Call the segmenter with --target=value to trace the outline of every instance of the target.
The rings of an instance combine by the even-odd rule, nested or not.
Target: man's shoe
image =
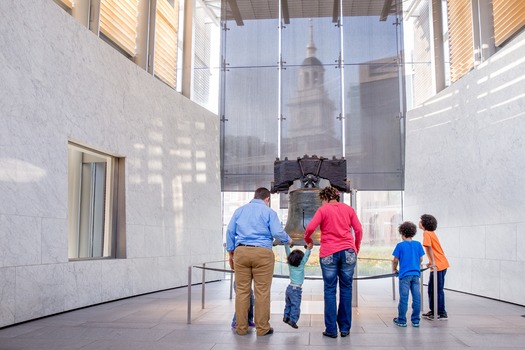
[[[251,327],[255,327],[255,323],[252,321],[248,321],[248,326]]]
[[[441,314],[440,316],[439,314],[437,319],[440,320],[448,320],[448,315],[446,314]]]
[[[400,327],[407,327],[407,324],[399,321],[398,318],[394,318],[393,320],[394,324],[395,324]]]
[[[341,332],[340,335],[341,333],[341,337],[345,337],[349,335],[351,333],[349,332]]]
[[[283,322],[285,323],[287,323],[291,320],[287,317],[283,317]]]
[[[420,323],[412,323],[412,326],[418,328],[416,327],[420,327]]]
[[[268,328],[270,329],[262,336],[270,335],[274,333],[274,331],[272,327]]]
[[[328,333],[325,331],[322,333],[324,337],[325,336],[332,338],[337,338],[337,334],[334,334]]]
[[[424,314],[422,314],[423,317],[427,317],[428,319],[428,317],[433,318],[433,311],[430,311]]]
[[[297,329],[298,327],[296,323],[297,322],[291,321],[293,320],[288,320],[286,323],[292,327],[292,328]]]

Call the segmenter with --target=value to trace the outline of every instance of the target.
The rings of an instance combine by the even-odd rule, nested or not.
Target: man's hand
[[[229,263],[231,270],[234,270],[234,251],[230,251],[232,252],[229,252]]]

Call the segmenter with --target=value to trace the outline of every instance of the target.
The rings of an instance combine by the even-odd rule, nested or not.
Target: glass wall
[[[329,158],[347,158],[347,172],[351,187],[360,190],[403,190],[404,97],[403,52],[401,10],[401,1],[393,0],[391,6],[386,6],[384,1],[339,0],[334,2],[289,0],[238,0],[222,2],[221,26],[222,30],[221,50],[222,66],[219,113],[221,118],[222,176],[223,191],[251,191],[260,186],[270,187],[273,177],[273,164],[276,159],[295,159],[308,155]]]

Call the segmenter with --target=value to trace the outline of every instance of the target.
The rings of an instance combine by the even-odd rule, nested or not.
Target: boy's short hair
[[[407,221],[401,224],[398,229],[400,234],[401,234],[405,237],[409,238],[414,237],[417,232],[417,228],[415,224],[411,222]]]
[[[299,266],[304,256],[304,252],[298,249],[294,249],[289,255],[287,259],[289,265],[296,267]]]
[[[437,227],[437,221],[435,217],[429,214],[423,214],[420,219],[421,219],[421,224],[425,230],[430,231],[435,231]]]

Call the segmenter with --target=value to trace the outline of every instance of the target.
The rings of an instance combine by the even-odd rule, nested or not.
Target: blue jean
[[[248,313],[248,322],[253,322],[254,318],[254,297],[253,290],[250,295],[250,305]],[[234,312],[232,323],[236,323],[236,313]],[[236,290],[236,286],[235,281],[233,285],[235,292]]]
[[[399,323],[406,323],[406,315],[408,306],[409,292],[412,296],[412,309],[411,322],[414,324],[419,324],[420,322],[421,299],[420,294],[420,280],[419,276],[409,275],[399,279],[399,292],[400,298],[398,306],[398,318]]]
[[[447,269],[441,271],[437,271],[437,282],[438,288],[437,286],[438,306],[438,315],[445,315],[447,314],[445,306],[444,286]],[[430,311],[434,312],[433,307],[434,309],[434,286],[433,273],[435,272],[430,272],[430,276],[428,284],[428,292],[430,304]]]
[[[330,334],[337,334],[337,326],[339,326],[339,330],[346,333],[350,332],[352,317],[352,287],[354,270],[356,265],[357,256],[353,249],[347,249],[319,259],[321,267],[324,284],[324,311],[325,331]],[[339,306],[337,309],[336,294],[337,284],[339,280]]]
[[[301,286],[289,284],[286,291],[284,315],[285,318],[289,318],[291,322],[297,323],[299,319],[300,315],[300,308],[302,296],[302,290]]]

